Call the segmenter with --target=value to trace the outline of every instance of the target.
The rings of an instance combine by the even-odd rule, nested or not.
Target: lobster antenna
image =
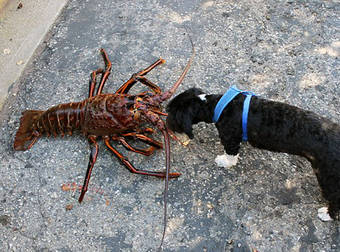
[[[165,236],[165,234],[167,226],[167,207],[168,187],[169,178],[170,164],[170,140],[169,135],[167,129],[163,130],[162,131],[164,138],[165,147],[166,157],[166,175],[165,180],[164,199],[164,209],[163,218],[164,216],[163,225],[163,232],[160,247],[159,245],[158,251],[161,251]]]
[[[167,128],[166,128],[162,131],[164,138],[165,145],[166,159],[166,175],[165,179],[164,200],[164,227],[160,247],[159,245],[158,251],[162,251],[163,241],[164,243],[165,234],[167,226],[167,207],[168,185],[169,180],[170,160],[170,143],[169,134]],[[183,80],[189,69],[193,60],[195,53],[194,44],[188,32],[188,34],[192,47],[192,54],[188,62],[181,75],[172,88],[161,96],[161,100],[163,101],[168,99],[174,94],[176,90]]]
[[[187,32],[190,42],[192,46],[192,54],[184,69],[182,73],[176,82],[170,90],[165,92],[161,97],[162,102],[163,101],[168,99],[174,94],[178,87],[182,82],[187,73],[188,72],[194,58],[195,54],[195,50],[193,42],[191,37],[189,33]]]

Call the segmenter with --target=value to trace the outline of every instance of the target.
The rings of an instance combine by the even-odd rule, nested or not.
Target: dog
[[[227,155],[217,157],[216,163],[228,157],[228,167],[236,164],[241,143],[244,137],[245,129],[248,142],[254,147],[276,152],[283,152],[304,157],[310,162],[316,175],[323,196],[328,202],[328,208],[319,208],[319,216],[322,220],[327,221],[332,219],[339,220],[340,200],[340,125],[316,114],[285,103],[278,102],[251,95],[249,105],[246,128],[244,129],[243,121],[245,101],[249,95],[239,92],[220,113],[220,117],[215,123],[221,141]],[[171,131],[187,134],[191,140],[194,136],[192,125],[202,122],[212,123],[215,116],[215,108],[223,95],[217,94],[206,95],[201,89],[191,88],[175,97],[167,106],[167,126]]]

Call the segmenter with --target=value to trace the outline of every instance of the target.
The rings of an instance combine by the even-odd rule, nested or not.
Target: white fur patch
[[[217,157],[215,159],[216,164],[220,167],[229,168],[236,165],[238,160],[239,155],[231,155],[225,154],[223,155],[217,155]]]
[[[325,222],[333,220],[328,213],[328,208],[326,207],[321,207],[323,208],[319,208],[318,211],[318,215],[319,219]]]
[[[206,94],[201,94],[197,96],[203,101],[206,101]]]

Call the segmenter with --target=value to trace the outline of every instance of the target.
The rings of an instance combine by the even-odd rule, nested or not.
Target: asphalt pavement
[[[0,251],[156,251],[160,243],[163,227],[163,200],[164,180],[132,174],[100,143],[100,151],[91,179],[89,189],[82,204],[78,204],[79,192],[77,188],[82,185],[89,157],[89,147],[86,138],[78,134],[61,138],[41,138],[30,150],[23,152],[13,150],[13,140],[23,111],[27,109],[44,110],[57,104],[84,100],[88,93],[88,83],[91,71],[104,66],[99,50],[104,47],[112,62],[112,72],[104,89],[104,93],[113,93],[134,73],[162,57],[167,62],[148,74],[149,79],[158,84],[162,90],[167,90],[178,78],[191,54],[191,46],[187,33],[191,35],[197,53],[189,72],[176,93],[192,87],[200,87],[208,93],[224,93],[232,84],[267,98],[288,103],[316,112],[340,124],[339,52],[340,48],[340,5],[338,1],[245,0],[241,1],[178,1],[160,0],[148,1],[70,0],[42,42],[40,51],[25,69],[19,81],[12,85],[1,113],[0,144],[1,161],[0,198]],[[175,142],[171,143],[171,170],[181,172],[182,176],[169,182],[168,225],[163,251],[340,251],[340,222],[323,222],[317,218],[317,210],[326,205],[310,165],[304,158],[256,149],[246,144],[242,145],[239,162],[235,167],[228,169],[218,168],[214,162],[215,157],[224,153],[214,125],[198,124],[194,129],[195,138],[185,147]],[[116,143],[117,148],[139,169],[162,170],[165,166],[164,150],[147,157],[127,151]],[[132,88],[131,93],[142,92],[142,85]],[[154,138],[161,140],[161,134],[155,134]]]

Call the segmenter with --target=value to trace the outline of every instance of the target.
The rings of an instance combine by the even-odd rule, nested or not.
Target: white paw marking
[[[318,211],[318,215],[319,219],[325,222],[333,220],[328,213],[328,208],[326,207],[321,207],[323,208],[319,208]]]
[[[238,160],[239,155],[231,155],[225,154],[223,155],[217,155],[216,159],[215,157],[215,161],[217,165],[217,166],[222,167],[229,168],[236,165]]]
[[[206,94],[201,94],[197,96],[203,101],[206,101]]]

